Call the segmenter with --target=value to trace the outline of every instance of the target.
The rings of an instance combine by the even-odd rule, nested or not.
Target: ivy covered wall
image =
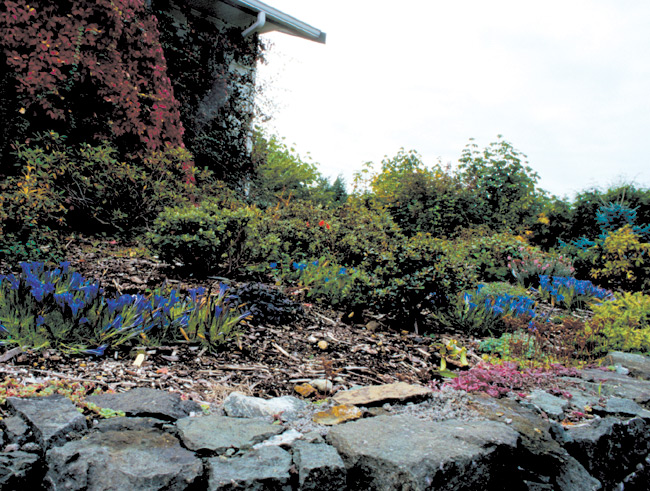
[[[152,7],[157,18],[160,35],[175,96],[180,103],[181,118],[185,129],[184,142],[193,155],[197,166],[210,168],[220,178],[233,184],[238,183],[252,168],[250,153],[252,143],[250,127],[255,108],[255,76],[256,64],[262,52],[257,34],[243,38],[240,28],[230,27],[220,20],[192,9],[183,1],[159,0],[153,2]]]

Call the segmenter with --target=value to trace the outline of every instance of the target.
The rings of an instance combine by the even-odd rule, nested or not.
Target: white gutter
[[[242,37],[246,37],[264,26],[266,22],[266,13],[263,11],[259,11],[257,17],[257,21],[245,30],[242,33]]]
[[[267,30],[274,30],[273,28],[269,29],[269,26],[277,26],[284,32],[306,38],[324,44],[326,39],[326,34],[319,30],[258,0],[221,0],[238,8],[259,13],[265,12],[266,16],[266,20]]]

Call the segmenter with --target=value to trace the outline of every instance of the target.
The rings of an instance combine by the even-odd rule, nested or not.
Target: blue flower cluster
[[[223,311],[228,301],[226,297],[226,285],[220,285],[218,295],[210,300],[203,287],[188,291],[188,297],[181,298],[174,289],[168,296],[155,293],[151,295],[122,295],[115,298],[106,298],[98,283],[87,281],[78,273],[69,271],[69,262],[62,263],[55,270],[46,270],[42,262],[21,263],[22,275],[0,275],[0,311],[6,325],[0,324],[0,333],[4,338],[0,343],[15,342],[24,323],[19,317],[31,317],[37,328],[44,325],[50,328],[65,330],[64,324],[74,327],[83,327],[87,332],[79,337],[98,342],[99,346],[94,349],[77,349],[82,353],[102,355],[108,346],[117,345],[133,337],[153,331],[157,333],[166,332],[171,328],[177,329],[187,337],[184,330],[192,324],[192,329],[197,330],[197,319],[209,318],[212,322],[223,323],[225,316],[232,323],[236,323],[250,314],[231,316],[229,310]],[[206,318],[204,310],[208,305],[211,311]]]
[[[592,281],[584,280],[577,280],[571,277],[560,277],[556,276],[540,275],[540,291],[549,295],[553,298],[555,302],[564,303],[568,309],[580,302],[596,299],[602,301],[607,301],[616,299],[612,291],[593,285]]]
[[[531,298],[524,296],[516,296],[505,294],[495,297],[489,296],[484,298],[482,307],[487,311],[492,313],[493,317],[509,314],[515,316],[528,316],[532,318],[536,317],[535,307],[535,303]],[[464,297],[465,302],[468,306],[470,311],[478,308],[478,304],[472,302],[473,295],[465,292]],[[479,296],[481,288],[485,285],[479,285],[476,296]]]

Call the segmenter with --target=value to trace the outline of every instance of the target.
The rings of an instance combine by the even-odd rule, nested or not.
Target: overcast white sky
[[[275,43],[258,75],[268,96],[276,103],[270,127],[275,133],[286,138],[304,156],[308,151],[325,176],[343,175],[350,184],[352,173],[368,161],[379,163],[384,155],[393,156],[402,147],[419,151],[427,165],[457,161],[470,136],[483,148],[500,134],[528,157],[529,164],[540,176],[540,187],[560,196],[570,197],[590,186],[607,186],[623,179],[650,188],[650,2],[639,0],[572,0],[537,2],[514,0],[400,0],[266,0],[271,5],[327,33],[326,46],[274,32],[263,37]]]

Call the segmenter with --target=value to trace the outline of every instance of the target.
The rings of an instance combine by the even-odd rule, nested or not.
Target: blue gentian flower
[[[94,349],[91,349],[83,350],[82,353],[87,354],[89,354],[97,356],[102,356],[104,355],[105,349],[109,346],[106,344],[104,344]]]

